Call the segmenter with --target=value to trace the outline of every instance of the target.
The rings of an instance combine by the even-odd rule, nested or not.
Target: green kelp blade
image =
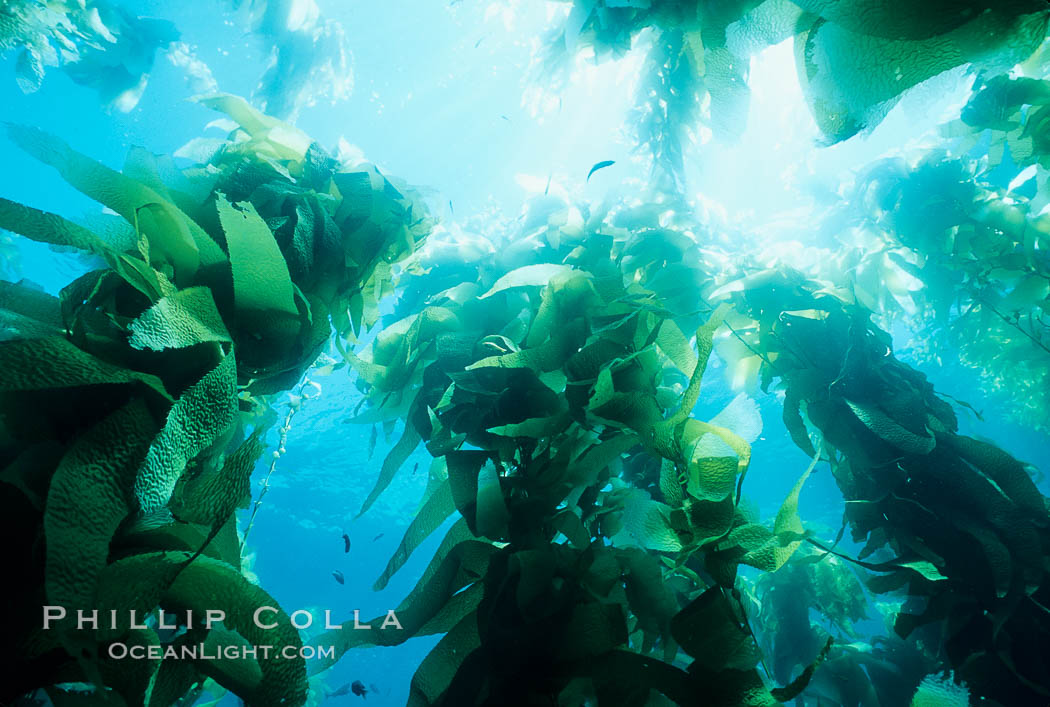
[[[468,597],[473,601],[455,600],[456,595],[468,593],[463,590],[485,575],[491,556],[498,550],[492,544],[474,539],[465,522],[460,520],[450,528],[423,575],[409,594],[395,610],[401,629],[382,628],[386,615],[360,621],[361,625],[369,624],[370,629],[354,628],[358,619],[350,619],[339,628],[324,632],[309,641],[310,646],[335,646],[335,655],[318,660],[309,667],[312,675],[327,669],[353,648],[370,645],[392,646],[400,644],[415,636],[434,631],[446,630],[463,616],[454,616],[446,610],[453,607],[464,615],[474,612],[477,605],[473,600],[481,597],[475,594]]]
[[[484,583],[480,581],[470,584],[460,591],[452,595],[442,608],[422,625],[416,632],[416,636],[426,636],[443,634],[449,631],[464,617],[470,614],[476,615],[477,610],[484,597]]]
[[[176,659],[162,660],[145,697],[145,707],[173,707],[184,697],[193,685],[205,678],[192,662]],[[182,645],[185,635],[176,640],[175,645]]]
[[[445,479],[434,490],[414,517],[393,555],[389,560],[385,569],[373,586],[373,591],[382,591],[396,572],[407,562],[413,551],[451,515],[456,509],[449,483]]]
[[[548,548],[533,550],[522,550],[515,552],[509,557],[508,570],[512,576],[517,574],[517,583],[515,597],[518,608],[525,617],[543,616],[548,608],[546,604],[550,597],[552,583],[557,569],[557,558]]]
[[[919,435],[907,429],[876,405],[868,405],[845,400],[850,409],[859,420],[878,437],[899,449],[910,454],[926,455],[930,453],[936,445],[936,438],[932,435]]]
[[[503,291],[514,288],[536,286],[546,286],[556,276],[572,272],[572,267],[567,265],[548,263],[537,264],[524,266],[511,271],[499,278],[488,291],[478,297],[478,299],[485,299]]]
[[[99,575],[106,566],[114,533],[131,511],[131,491],[137,468],[144,456],[157,426],[141,399],[136,399],[98,423],[74,442],[60,462],[51,481],[44,514],[44,530],[47,551],[45,577],[45,586],[49,604],[66,607],[70,611],[90,606],[94,598]]]
[[[690,418],[685,421],[678,438],[680,445],[686,448],[708,434],[715,437],[736,455],[736,472],[738,493],[751,461],[751,445],[733,431],[707,422]],[[698,494],[696,498],[718,497],[726,479],[715,463],[707,460],[716,458],[690,459],[689,483],[687,489],[691,495]],[[666,440],[669,436],[669,426],[665,423],[656,428],[660,433],[657,439]],[[712,484],[705,487],[705,483]]]
[[[578,668],[581,675],[591,677],[601,705],[617,707],[627,707],[638,704],[659,704],[645,701],[650,698],[650,691],[657,691],[677,705],[714,704],[703,701],[708,691],[707,686],[694,680],[683,670],[663,661],[628,650],[618,649],[582,661]],[[565,696],[568,691],[564,690],[561,696]]]
[[[467,366],[467,371],[485,367],[528,368],[540,373],[549,372],[561,367],[569,357],[576,353],[586,340],[587,334],[587,323],[581,318],[577,318],[561,327],[542,343],[537,346],[506,354],[487,357]]]
[[[502,539],[505,535],[510,516],[507,509],[501,482],[500,471],[496,464],[489,460],[482,467],[478,475],[478,487],[476,503],[476,527],[479,535],[495,540]]]
[[[107,609],[126,606],[129,598],[140,613],[158,606],[192,609],[195,617],[203,617],[207,609],[224,611],[223,627],[243,637],[249,645],[268,645],[273,647],[267,656],[260,651],[257,658],[222,658],[221,661],[244,660],[257,662],[261,679],[254,685],[236,684],[229,687],[241,690],[237,695],[248,703],[262,707],[298,707],[304,704],[307,694],[306,667],[298,652],[302,644],[298,633],[275,599],[262,589],[248,581],[241,573],[226,563],[202,555],[191,561],[192,553],[163,552],[137,555],[119,560],[108,567],[102,580],[105,589],[99,596],[100,608]],[[264,628],[254,618],[259,607],[272,607],[276,610],[263,612],[260,623],[271,626]],[[294,650],[292,658],[280,654],[287,646]],[[236,669],[231,667],[220,672],[227,674]]]
[[[756,666],[760,658],[759,650],[751,634],[736,616],[729,601],[720,587],[710,587],[672,618],[670,626],[672,635],[681,648],[699,664],[712,671],[731,670],[749,670]]]
[[[461,666],[470,654],[480,647],[481,643],[477,624],[478,618],[473,612],[464,616],[438,643],[423,660],[413,676],[407,706],[412,707],[429,707],[436,704],[441,696],[448,688]]]
[[[799,497],[804,485],[815,468],[820,457],[815,455],[809,466],[795,484],[778,511],[774,524],[772,535],[759,547],[749,550],[740,561],[765,571],[773,572],[783,566],[800,546],[805,534],[805,530],[798,512]],[[732,541],[738,531],[729,536]]]
[[[0,336],[0,340],[21,339],[36,339],[51,336],[64,336],[66,329],[62,314],[60,300],[39,288],[33,283],[28,281],[12,282],[0,280]]]
[[[99,661],[98,668],[109,695],[121,695],[128,705],[142,704],[161,662],[160,658],[150,653],[161,648],[161,640],[153,628],[137,628],[132,630],[121,641],[132,651],[142,650],[143,659],[123,660],[103,655]]]
[[[650,498],[646,492],[640,489],[632,489],[624,505],[623,522],[626,532],[642,547],[648,550],[667,552],[680,552],[683,547],[682,539],[672,523],[672,511],[671,507]]]
[[[597,441],[583,450],[573,460],[569,467],[568,476],[566,480],[576,487],[586,487],[596,482],[603,469],[607,468],[628,451],[639,444],[638,438],[634,434],[620,432],[610,437]]]
[[[795,36],[799,79],[812,114],[829,142],[839,142],[878,124],[905,91],[930,78],[955,67],[972,63],[975,69],[1004,71],[1034,53],[1045,34],[1047,18],[1043,11],[1019,16],[989,11],[976,14],[967,22],[936,36],[914,40],[892,39],[870,35],[867,23],[863,30],[851,31],[844,26],[815,17],[809,28]]]
[[[826,659],[834,642],[834,637],[829,637],[813,662],[806,666],[800,674],[790,683],[782,687],[770,689],[770,695],[779,702],[785,703],[794,699],[800,695],[809,684],[815,671]]]
[[[217,660],[212,659],[195,662],[202,673],[236,695],[248,695],[255,691],[262,682],[263,672],[257,660],[226,659],[223,651],[233,651],[233,655],[238,655],[250,645],[245,638],[235,632],[227,630],[220,625],[214,627],[208,631],[204,641],[200,643],[207,654],[214,656],[224,656]]]
[[[682,402],[675,414],[667,421],[668,426],[673,426],[685,420],[691,413],[699,398],[701,382],[714,347],[714,338],[717,331],[721,327],[732,308],[729,303],[721,303],[711,314],[706,322],[697,329],[696,334],[697,350],[695,367],[691,374],[689,383],[682,397]]]
[[[678,325],[672,319],[663,319],[656,325],[657,329],[654,342],[660,349],[674,364],[683,373],[691,375],[695,369],[698,362],[697,355],[693,350],[689,340]]]
[[[627,598],[631,611],[638,620],[638,626],[645,634],[646,645],[651,647],[657,638],[662,637],[670,643],[669,622],[678,610],[678,603],[672,588],[665,580],[661,563],[657,555],[634,549],[626,549],[618,553],[619,564],[623,567],[623,579]]]
[[[53,336],[39,339],[16,339],[0,342],[0,391],[22,391],[55,389],[91,385],[140,383],[165,402],[172,401],[161,380],[153,375],[115,366],[80,349],[63,337]]]
[[[1034,3],[1012,0],[1001,2],[985,0],[968,0],[962,3],[955,0],[928,0],[922,3],[916,3],[904,0],[798,0],[795,4],[807,12],[844,27],[851,31],[888,39],[907,40],[927,39],[951,31],[970,21],[975,15],[987,10],[1014,12],[1036,8]]]
[[[249,202],[232,205],[219,193],[216,203],[221,224],[226,237],[233,280],[234,302],[238,310],[251,310],[289,316],[298,319],[298,314],[293,287],[287,265],[271,230]]]
[[[0,197],[0,227],[39,242],[60,246],[76,248],[103,257],[107,255],[112,248],[103,239],[90,230],[56,214],[43,211]]]
[[[202,343],[231,343],[230,336],[217,309],[210,289],[205,287],[191,287],[163,297],[131,323],[129,342],[133,348],[158,351],[171,348],[183,348]]]
[[[573,662],[604,654],[626,645],[628,638],[626,610],[618,603],[604,603],[596,601],[583,601],[574,606],[566,624],[562,628],[562,640],[556,642],[553,647],[554,656],[557,661]]]
[[[382,493],[390,484],[398,471],[404,464],[423,439],[408,416],[402,435],[384,459],[379,476],[357,515],[359,517],[368,511]]]
[[[236,363],[232,353],[224,356],[221,362],[181,396],[172,407],[164,426],[152,444],[134,485],[134,492],[141,510],[147,514],[164,506],[169,500],[176,483],[189,461],[226,435],[235,421],[238,409]]]
[[[205,525],[211,530],[199,549],[204,548],[218,535],[224,524],[230,522],[237,508],[245,504],[251,493],[250,478],[256,463],[265,448],[261,440],[262,429],[257,428],[250,437],[240,444],[225,460],[221,468],[198,476],[190,480],[182,480],[168,505],[172,513],[180,521]]]
[[[237,123],[255,140],[266,141],[276,153],[277,158],[300,161],[304,159],[312,143],[311,139],[302,131],[289,124],[265,114],[253,107],[241,97],[229,94],[210,94],[196,97],[194,100],[211,109],[224,113]]]
[[[733,498],[727,497],[719,501],[705,501],[689,498],[685,500],[683,509],[687,518],[689,531],[692,535],[691,544],[695,546],[702,546],[721,539],[729,533],[738,517],[737,509]]]
[[[162,255],[172,263],[180,277],[191,278],[200,266],[208,266],[225,262],[225,257],[218,246],[203,229],[176,207],[150,188],[71,149],[65,142],[34,128],[9,125],[8,131],[13,141],[33,156],[56,169],[70,185],[116,212],[148,236],[152,252]]]
[[[0,197],[0,227],[22,235],[34,241],[65,247],[71,247],[100,256],[123,279],[152,300],[158,298],[166,289],[157,272],[146,262],[135,255],[120,252],[92,231],[55,214],[38,210]]]
[[[811,457],[815,455],[815,450],[807,428],[801,412],[801,398],[794,388],[786,390],[782,418],[792,440],[804,453]]]
[[[455,506],[466,522],[472,533],[478,536],[477,521],[479,486],[479,476],[483,467],[490,461],[490,452],[478,450],[461,450],[449,452],[445,456],[448,472],[448,481]]]

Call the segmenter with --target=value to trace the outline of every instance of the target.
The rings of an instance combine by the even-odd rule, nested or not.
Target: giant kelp
[[[253,32],[263,38],[270,51],[268,63],[254,95],[268,114],[293,122],[301,110],[323,100],[334,102],[347,98],[353,89],[353,74],[350,50],[343,26],[337,21],[323,17],[315,0],[233,0],[233,7],[247,11]]]
[[[752,611],[752,623],[765,653],[768,667],[776,678],[782,680],[810,660],[809,656],[829,637],[836,638],[836,648],[814,676],[805,693],[809,701],[853,707],[899,704],[907,704],[924,675],[934,671],[938,664],[924,649],[893,634],[866,636],[856,625],[873,613],[892,620],[896,606],[892,603],[873,602],[861,582],[873,576],[869,572],[825,551],[808,546],[778,572],[762,575],[755,583],[753,594],[756,606]]]
[[[74,81],[95,89],[104,103],[126,112],[135,107],[144,91],[156,52],[178,39],[179,34],[170,22],[135,16],[122,7],[106,0],[44,2],[40,0],[11,0],[0,7],[0,52],[18,51],[15,69],[16,79],[21,90],[27,93],[39,90],[47,67],[62,67]]]
[[[207,676],[255,705],[297,705],[307,698],[304,661],[272,657],[192,661],[164,660],[135,661],[135,671],[125,670],[105,652],[115,642],[167,646],[264,644],[299,648],[301,639],[282,612],[265,637],[250,618],[256,607],[276,603],[243,575],[235,513],[247,503],[250,476],[263,447],[269,395],[291,388],[329,340],[333,324],[345,338],[372,319],[377,300],[390,288],[391,264],[410,255],[429,228],[425,210],[369,165],[338,162],[296,129],[253,110],[238,97],[219,95],[201,99],[237,121],[237,130],[211,146],[208,162],[180,171],[171,160],[133,149],[122,172],[110,170],[39,130],[10,127],[12,140],[127,221],[102,233],[10,200],[0,200],[0,226],[35,240],[97,255],[101,266],[66,286],[57,299],[25,284],[3,283],[0,393],[4,527],[19,548],[8,568],[19,580],[19,599],[8,612],[12,638],[4,644],[18,680],[5,684],[5,696],[62,683],[94,683],[96,699],[115,704],[170,705]],[[189,629],[171,643],[152,628],[131,627],[128,609],[142,618],[160,606]],[[74,618],[76,609],[119,610],[120,624],[81,628]],[[69,617],[50,630],[41,630],[40,615],[23,607],[65,606]],[[205,627],[187,620],[190,611],[201,617],[205,608],[226,611],[223,627]]]
[[[520,703],[547,698],[572,702],[596,696],[604,704],[640,704],[658,692],[680,704],[770,704],[793,697],[813,675],[809,667],[790,688],[768,690],[757,671],[759,656],[734,585],[740,563],[774,572],[789,559],[805,535],[796,508],[805,471],[771,527],[758,523],[740,506],[741,488],[759,423],[752,403],[741,397],[709,422],[693,417],[700,382],[726,311],[670,309],[684,294],[711,282],[696,255],[701,234],[661,219],[658,205],[586,214],[551,195],[529,205],[535,212],[516,236],[534,242],[534,263],[507,269],[494,248],[482,262],[426,266],[420,286],[445,280],[437,271],[450,268],[462,275],[459,285],[431,294],[421,311],[385,326],[363,351],[347,355],[372,406],[355,416],[358,423],[403,419],[403,435],[387,457],[362,512],[370,507],[417,445],[423,443],[434,458],[427,496],[375,588],[383,588],[425,537],[459,513],[424,575],[397,611],[404,631],[383,631],[378,617],[371,631],[334,631],[313,639],[317,645],[337,644],[339,654],[358,646],[397,644],[412,636],[449,632],[420,667],[413,681],[411,704]],[[827,653],[818,645],[809,661]]]
[[[849,251],[819,281],[781,267],[728,282],[764,257],[733,249],[678,200],[575,205],[548,190],[495,247],[446,243],[453,257],[411,260],[396,309],[365,348],[354,347],[359,331],[379,322],[378,301],[393,292],[393,264],[407,258],[432,224],[407,191],[372,167],[339,162],[298,131],[228,95],[203,98],[239,126],[226,138],[187,145],[200,164],[187,170],[139,149],[115,173],[34,129],[13,128],[15,141],[126,221],[104,233],[8,201],[0,201],[0,224],[33,239],[89,252],[105,263],[52,298],[27,285],[3,285],[0,451],[5,529],[14,540],[22,603],[186,612],[206,593],[229,614],[223,629],[191,628],[173,642],[236,645],[261,642],[245,610],[273,599],[244,578],[236,522],[266,427],[268,396],[293,388],[332,336],[364,398],[351,421],[401,430],[360,510],[366,514],[421,443],[433,459],[421,506],[375,586],[383,589],[428,537],[453,520],[420,580],[396,610],[403,631],[341,630],[312,639],[340,651],[442,634],[412,680],[409,704],[544,703],[770,705],[804,694],[842,704],[904,703],[925,673],[951,668],[990,704],[1042,704],[1045,700],[1047,507],[1021,463],[993,445],[958,435],[953,409],[918,372],[894,357],[889,336],[871,322],[894,306],[954,319],[960,294],[971,312],[992,311],[1041,268],[1043,232],[1036,210],[949,158],[880,163],[858,182],[865,213],[854,221],[884,243]],[[1029,54],[1045,29],[1045,10],[1026,3],[911,6],[862,3],[578,2],[562,40],[626,49],[643,26],[657,27],[648,119],[654,154],[680,171],[684,120],[706,112],[713,130],[731,132],[746,108],[746,56],[759,45],[796,33],[805,87],[821,128],[832,141],[876,124],[904,89],[940,71],[974,61],[996,71]],[[210,678],[253,704],[300,704],[306,699],[303,661],[142,662],[129,671],[104,655],[114,639],[145,646],[171,640],[150,628],[42,631],[16,615],[13,654],[24,689],[73,682],[93,683],[104,700],[169,705]],[[759,423],[753,400],[741,395],[709,420],[696,414],[705,368],[719,339],[730,362],[784,391],[784,426],[811,459],[770,523],[761,523],[742,501]],[[1038,164],[1040,85],[988,78],[963,116],[976,135],[989,131],[1025,166]],[[847,520],[865,549],[854,558],[803,524],[798,499],[809,476],[826,462],[847,499]],[[862,567],[869,591],[905,598],[893,615],[899,636],[850,645],[862,593],[846,562]],[[1046,292],[1023,288],[1030,317],[1042,307]],[[279,643],[296,646],[300,638],[280,616]],[[764,572],[754,585],[738,576],[742,565]]]
[[[344,351],[370,406],[354,413],[357,423],[402,422],[402,438],[384,462],[367,510],[420,442],[434,458],[426,498],[376,586],[382,588],[428,535],[458,515],[420,581],[397,609],[404,631],[343,631],[313,639],[317,645],[389,645],[417,635],[446,634],[412,680],[412,704],[515,703],[547,696],[633,705],[659,694],[679,704],[758,705],[793,699],[816,676],[816,695],[834,696],[835,676],[889,675],[901,661],[952,665],[977,693],[1011,705],[1039,696],[1040,615],[1046,507],[1021,465],[994,447],[954,434],[954,415],[921,376],[888,355],[889,341],[847,290],[810,283],[802,275],[776,270],[730,284],[713,234],[676,201],[589,210],[548,194],[534,200],[512,236],[532,262],[497,248],[474,250],[474,258],[418,260],[405,317],[384,324],[363,351]],[[43,529],[43,547],[20,565],[42,582],[27,604],[49,597],[127,608],[129,598],[111,587],[135,587],[136,607],[189,608],[187,582],[211,582],[232,607],[258,598],[235,570],[240,557],[231,511],[243,499],[258,443],[239,428],[257,417],[227,404],[289,387],[318,349],[298,343],[316,324],[292,316],[289,297],[332,319],[344,344],[376,316],[377,298],[390,290],[389,263],[408,254],[428,222],[390,182],[350,207],[340,183],[363,184],[295,132],[227,96],[208,99],[244,125],[213,152],[210,169],[174,174],[138,153],[123,179],[35,131],[15,131],[19,140],[86,191],[102,173],[122,191],[106,201],[117,213],[146,213],[127,234],[126,249],[66,220],[5,202],[6,223],[33,238],[94,251],[110,264],[54,300],[30,288],[9,286],[6,302],[14,407],[31,395],[42,419],[6,420],[11,447],[4,489],[36,502],[41,516],[12,513],[12,530]],[[813,467],[803,473],[770,526],[757,522],[741,502],[757,414],[742,397],[709,421],[693,416],[705,365],[720,330],[729,330],[787,391],[785,424],[815,464],[826,455],[844,492],[875,592],[900,588],[930,602],[921,616],[910,607],[896,620],[901,634],[943,627],[944,636],[926,635],[927,654],[900,640],[872,656],[848,646],[833,652],[821,633],[773,669],[786,688],[765,687],[740,564],[778,573],[789,587],[813,555],[797,560],[798,548],[814,539],[798,518],[798,494]],[[247,673],[219,663],[184,671],[162,661],[125,675],[80,653],[114,637],[73,631],[56,647],[26,627],[27,686],[85,676],[136,700],[152,681],[160,705],[208,675],[254,703],[302,699],[303,677],[265,664]],[[337,236],[348,251],[342,271],[312,268],[310,239]],[[342,205],[318,199],[337,228],[319,231],[310,196],[327,187]],[[959,537],[975,538],[988,564],[976,570]],[[100,424],[80,430],[88,406],[102,406]],[[237,641],[228,634],[195,632],[183,640]],[[42,389],[59,390],[73,410],[51,404]],[[802,413],[822,432],[817,446],[806,429]],[[156,643],[155,635],[130,632],[124,640]],[[257,254],[250,266],[237,254],[247,246]],[[242,347],[252,369],[237,376]],[[887,558],[870,558],[884,543],[895,551]],[[727,296],[736,309],[705,304]],[[249,626],[226,627],[254,641]],[[94,488],[89,506],[72,501]],[[757,617],[777,606],[769,594]]]
[[[929,360],[946,360],[958,355],[963,363],[980,373],[987,393],[1009,394],[1009,404],[1018,420],[1037,428],[1044,427],[1050,403],[1046,396],[1050,375],[1050,332],[1045,312],[1050,303],[1050,266],[1045,255],[1049,225],[1036,199],[992,186],[977,173],[973,162],[933,152],[913,160],[889,159],[870,166],[861,176],[843,211],[849,214],[845,222],[852,227],[845,239],[852,253],[844,258],[854,266],[850,278],[854,291],[870,307],[889,319],[902,316],[922,336],[917,347]]]
[[[716,3],[698,2],[610,2],[578,0],[548,37],[539,62],[549,77],[565,56],[592,49],[597,59],[623,54],[652,34],[650,53],[642,73],[635,119],[639,146],[654,157],[654,188],[683,190],[689,140],[703,127],[715,137],[730,141],[745,125],[747,112],[747,68],[751,55],[780,40],[794,36],[797,74],[816,123],[829,144],[875,127],[908,89],[957,66],[976,74],[972,97],[958,119],[943,127],[943,142],[936,147],[870,165],[842,195],[841,205],[820,217],[834,245],[805,265],[813,275],[851,286],[869,308],[887,319],[900,313],[923,337],[917,344],[928,361],[940,361],[960,350],[963,364],[978,372],[986,393],[1025,390],[1007,403],[1019,422],[1041,428],[1047,416],[1048,335],[1046,330],[1047,274],[1045,243],[1047,89],[1045,66],[1046,7],[1039,3],[937,3],[916,9],[911,3],[781,1]]]
[[[1003,74],[1038,50],[1046,34],[1048,11],[1043,3],[1026,0],[1007,2],[926,3],[920,8],[905,0],[891,2],[799,0],[737,0],[730,2],[663,0],[567,0],[572,6],[564,22],[549,33],[538,63],[546,79],[568,56],[588,47],[599,58],[628,52],[643,33],[650,30],[654,38],[638,93],[637,142],[654,157],[659,188],[681,187],[686,146],[701,125],[722,139],[738,136],[746,123],[749,100],[747,82],[750,56],[766,47],[794,36],[797,72],[808,106],[828,143],[838,142],[877,125],[907,90],[932,77],[959,66],[969,66],[989,77]]]
[[[1046,313],[1050,300],[1050,272],[1046,256],[1049,223],[1042,211],[1045,191],[1034,175],[1022,192],[991,183],[993,166],[987,161],[953,155],[940,148],[875,161],[842,188],[836,202],[820,216],[807,251],[800,257],[800,247],[769,246],[767,234],[740,234],[741,250],[750,253],[743,267],[785,265],[804,271],[807,276],[845,288],[887,328],[899,324],[914,334],[907,347],[915,359],[940,366],[959,364],[973,371],[983,393],[1001,404],[1013,419],[1036,429],[1045,429],[1050,402],[1047,395],[1050,366],[1050,335]],[[736,360],[743,377],[756,370],[754,357],[747,361]],[[1022,166],[999,177],[1010,182]]]
[[[157,54],[165,52],[172,63],[184,70],[196,91],[215,92],[218,86],[208,67],[181,38],[178,29],[168,20],[137,16],[118,3],[107,0],[70,1],[9,0],[0,7],[0,53],[18,52],[14,73],[20,89],[27,94],[39,90],[48,67],[60,67],[76,82],[96,90],[105,107],[127,112],[135,108],[144,93]],[[350,49],[341,23],[322,17],[314,0],[232,0],[231,5],[251,31],[265,40],[268,57],[253,99],[270,115],[293,122],[301,109],[324,99],[334,102],[350,95],[353,85]]]
[[[870,323],[870,314],[848,291],[810,280],[796,272],[773,269],[725,287],[751,321],[737,322],[737,332],[760,360],[765,381],[780,380],[786,392],[784,421],[797,444],[809,453],[813,448],[806,421],[816,429],[828,450],[834,475],[847,500],[847,518],[856,540],[867,543],[859,559],[887,550],[890,558],[864,565],[884,573],[868,583],[878,593],[904,587],[911,598],[894,622],[897,634],[923,633],[936,658],[946,661],[977,693],[1005,704],[1037,704],[1047,695],[1045,609],[1048,524],[1046,500],[1036,488],[1024,465],[994,445],[958,434],[955,413],[920,373],[894,358],[888,335]]]
[[[678,202],[628,203],[592,211],[549,194],[535,198],[510,236],[529,256],[505,258],[501,248],[471,248],[459,262],[443,257],[423,267],[407,318],[389,323],[365,350],[346,354],[371,405],[354,416],[362,424],[403,420],[403,435],[383,464],[367,510],[419,443],[435,458],[423,504],[375,587],[383,588],[425,537],[459,513],[419,583],[398,608],[405,632],[339,631],[314,639],[319,646],[335,641],[341,652],[363,645],[390,645],[414,636],[448,632],[413,678],[412,705],[598,697],[602,704],[637,704],[657,693],[682,704],[760,704],[793,696],[819,671],[814,695],[861,705],[873,699],[907,699],[922,677],[937,666],[952,666],[976,693],[1004,704],[1034,704],[1042,693],[1040,610],[1046,548],[1046,504],[1021,464],[996,447],[956,434],[954,413],[918,372],[892,357],[889,339],[849,290],[781,269],[727,282],[744,261],[720,259],[716,237]],[[762,688],[746,586],[736,582],[741,563],[776,573],[770,584],[797,588],[822,567],[848,584],[848,571],[820,555],[843,554],[805,530],[798,516],[798,494],[812,468],[804,472],[770,526],[757,523],[739,501],[755,431],[742,398],[708,422],[692,416],[705,363],[720,329],[729,331],[769,385],[778,380],[786,393],[784,423],[804,452],[830,464],[844,493],[854,536],[869,543],[859,560],[875,593],[904,589],[911,598],[895,621],[900,636],[923,635],[921,643],[887,637],[872,651],[850,645],[829,652],[823,635],[801,618],[778,611],[774,593],[760,591],[759,622],[787,632],[768,646],[795,644],[773,664],[776,678],[786,682],[817,655],[827,666],[805,669],[788,692]],[[847,641],[857,604],[835,608],[855,587],[822,596],[824,611]],[[842,691],[841,679],[878,681],[872,692]],[[807,541],[822,550],[794,559]],[[899,678],[906,663],[916,668],[906,685]],[[825,590],[831,580],[812,580],[813,591]],[[973,563],[973,541],[987,564]]]

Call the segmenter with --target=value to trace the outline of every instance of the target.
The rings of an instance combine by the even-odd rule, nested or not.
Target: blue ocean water
[[[614,62],[588,67],[558,95],[530,96],[526,80],[535,37],[548,21],[545,4],[389,0],[381,3],[318,1],[323,15],[344,23],[353,52],[354,90],[349,100],[304,108],[297,125],[332,149],[343,137],[383,170],[421,188],[433,212],[448,225],[493,212],[516,216],[529,185],[554,177],[583,199],[598,199],[627,180],[641,177],[624,127],[633,102],[629,70]],[[288,609],[327,608],[337,620],[375,616],[395,607],[412,587],[442,534],[436,532],[382,593],[371,590],[424,494],[430,458],[422,447],[409,459],[394,484],[365,516],[356,516],[399,429],[369,452],[370,426],[347,423],[360,397],[345,369],[316,379],[324,393],[298,411],[248,544],[260,582]],[[696,190],[721,206],[727,220],[763,224],[774,234],[793,230],[783,222],[802,222],[785,176],[805,166],[807,182],[816,187],[925,131],[937,116],[933,109],[926,124],[895,112],[869,138],[817,152],[814,128],[795,85],[781,85],[789,52],[778,46],[760,57],[751,71],[755,98],[747,131],[736,147],[711,146],[702,165],[690,165]],[[202,133],[215,114],[190,100],[194,92],[183,70],[158,57],[140,104],[128,113],[103,111],[95,93],[53,70],[37,93],[23,94],[14,81],[14,57],[0,64],[0,121],[38,126],[68,141],[73,147],[117,169],[131,145],[167,155]],[[175,0],[124,1],[136,13],[171,19],[225,92],[251,95],[266,63],[265,47],[233,20],[228,7]],[[975,372],[947,362],[943,367],[920,366],[937,388],[977,407],[985,419],[961,415],[962,432],[991,438],[1014,455],[1044,470],[1050,469],[1050,439],[1006,420],[1004,401],[982,397]],[[743,490],[767,520],[809,463],[780,425],[780,400],[755,389],[765,425]],[[369,704],[403,704],[414,668],[438,639],[418,638],[398,647],[354,650],[324,677],[331,690],[356,679],[378,688]],[[52,171],[0,138],[5,167],[0,173],[0,195],[73,218],[98,211],[98,206],[68,186]],[[83,259],[19,240],[21,275],[53,293],[86,267]],[[805,487],[801,504],[806,523],[831,540],[840,526],[844,501],[827,469],[821,469]],[[721,365],[709,369],[697,414],[706,419],[733,400]],[[947,76],[945,104],[967,87],[961,76]],[[589,167],[602,159],[617,162],[585,182]],[[344,553],[342,533],[351,536],[351,552]],[[342,585],[332,577],[337,570],[346,578]]]

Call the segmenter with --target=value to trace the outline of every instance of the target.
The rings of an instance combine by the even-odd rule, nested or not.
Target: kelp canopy
[[[1050,358],[1045,110],[1050,97],[1042,51],[1050,12],[1043,3],[702,2],[575,0],[538,61],[550,71],[564,53],[623,54],[650,36],[636,135],[658,173],[650,187],[588,204],[549,181],[515,220],[490,219],[470,235],[446,237],[415,192],[369,163],[329,152],[296,128],[229,94],[198,98],[233,122],[225,140],[195,142],[191,167],[135,147],[118,173],[34,127],[7,126],[11,141],[117,216],[102,230],[0,198],[0,227],[27,239],[92,255],[95,266],[53,297],[27,281],[0,283],[0,504],[15,598],[6,610],[4,700],[43,694],[54,704],[177,705],[227,690],[250,705],[298,706],[322,697],[311,679],[357,649],[441,636],[411,679],[409,705],[626,705],[923,704],[923,692],[968,693],[988,705],[1044,705],[1050,697],[1050,516],[1031,469],[991,441],[960,434],[957,401],[896,353],[889,327],[902,324],[923,336],[925,361],[958,354],[990,390],[1010,390],[1015,416],[1046,428]],[[352,627],[303,636],[283,610],[267,633],[251,617],[275,598],[250,580],[238,520],[279,399],[314,367],[348,370],[362,398],[345,416],[398,434],[357,514],[368,514],[420,446],[431,459],[426,491],[374,588],[384,589],[432,534],[444,533],[420,578],[396,609],[401,631]],[[829,144],[874,128],[909,88],[957,66],[979,72],[970,98],[937,146],[870,164],[814,228],[831,234],[828,245],[804,262],[712,217],[683,195],[690,133],[731,140],[747,108],[749,55],[794,37],[798,73],[812,114]],[[796,480],[771,519],[763,522],[748,499],[749,467],[763,453],[758,405],[743,392],[712,417],[698,414],[713,356],[737,379],[778,395],[785,431],[812,462],[783,472]],[[147,647],[280,645],[299,656],[120,662],[108,650],[116,643]],[[837,538],[808,523],[799,499],[810,477],[828,468],[847,505]],[[72,613],[83,608],[169,614],[183,627],[172,635],[155,623],[79,626]],[[310,101],[278,96],[293,50],[275,55],[259,98],[276,114],[293,115]],[[17,35],[31,63],[63,22],[30,33],[28,2]],[[262,32],[278,32],[287,5],[270,1],[249,7]],[[337,28],[307,12],[302,31],[335,42]],[[859,626],[874,608],[893,630],[873,640]],[[54,630],[41,629],[37,606],[68,608]],[[222,626],[193,623],[206,608],[226,611]],[[336,651],[309,663],[310,647]],[[949,674],[966,689],[927,675]]]
[[[209,67],[195,53],[173,22],[135,14],[140,8],[113,0],[6,0],[0,7],[0,53],[16,52],[15,80],[23,93],[39,91],[49,67],[60,67],[77,83],[95,89],[104,105],[122,112],[132,111],[143,97],[158,53],[183,72],[197,91],[213,91],[218,87]],[[333,102],[347,98],[353,87],[352,61],[343,28],[338,22],[322,18],[314,0],[230,0],[227,6],[235,18],[259,36],[269,59],[254,93],[267,112],[282,119],[294,118],[301,109],[323,100]],[[212,11],[227,9],[219,4]]]

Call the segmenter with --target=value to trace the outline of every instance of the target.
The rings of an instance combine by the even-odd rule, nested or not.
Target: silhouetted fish
[[[344,533],[342,537],[344,541],[344,553],[349,553],[351,547],[351,543],[350,538],[348,534]]]
[[[343,585],[345,581],[344,575],[339,571],[337,570],[332,572],[334,579],[341,585]]]
[[[611,160],[605,160],[594,164],[588,173],[586,181],[589,181],[590,177],[597,171],[615,164],[615,161]]]
[[[384,533],[378,533],[373,539],[373,543],[384,536]]]
[[[355,680],[351,686],[351,690],[354,695],[360,696],[364,698],[367,694],[368,690],[363,683],[359,680]]]

